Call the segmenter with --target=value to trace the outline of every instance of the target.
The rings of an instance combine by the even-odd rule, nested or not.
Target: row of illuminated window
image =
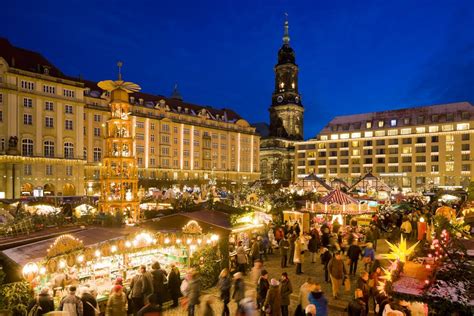
[[[378,166],[373,169],[377,173],[381,173],[416,172],[439,172],[440,170],[439,165],[432,165],[431,168],[427,168],[427,166],[423,165],[419,165],[414,167],[410,166],[391,166],[387,167],[383,166]],[[363,167],[355,166],[350,168],[348,167],[336,167],[324,168],[326,167],[311,168],[310,167],[308,171],[304,169],[298,169],[298,174],[306,174],[310,173],[327,174],[325,173],[334,174],[341,174],[356,173],[360,173],[365,170]],[[445,165],[444,171],[449,172],[454,172],[454,164],[450,163]],[[461,164],[461,171],[466,172],[471,171],[471,164]]]
[[[445,114],[432,114],[431,116],[427,116],[421,115],[417,116],[415,121],[408,117],[404,118],[400,120],[395,118],[387,120],[383,119],[375,120],[369,120],[365,121],[365,128],[368,129],[374,128],[395,127],[401,125],[407,126],[413,124],[422,124],[442,122],[449,122],[454,121],[455,117],[455,113],[447,113]],[[351,124],[350,123],[342,124],[335,124],[330,126],[331,131],[346,130],[350,130],[351,125],[353,129],[361,129],[362,125],[362,122],[356,122]],[[459,118],[463,120],[468,120],[472,117],[469,112],[461,112]]]
[[[31,114],[24,114],[23,117],[23,124],[26,125],[33,125],[33,115]],[[45,127],[49,128],[53,128],[54,126],[54,118],[52,117],[45,117]],[[64,128],[67,130],[73,130],[73,121],[71,120],[66,119],[64,122]]]
[[[23,167],[23,175],[27,176],[31,176],[33,171],[33,166],[30,164],[24,164]],[[54,166],[49,164],[45,166],[45,175],[50,176],[52,176],[54,172]],[[66,176],[73,176],[73,166],[69,165],[68,165],[66,166],[65,167],[65,172]],[[35,168],[37,168],[36,165]]]
[[[23,138],[21,144],[21,154],[24,156],[34,156],[34,140],[27,138]],[[46,157],[51,157],[49,158],[55,157],[55,142],[50,140],[43,141],[43,156]],[[63,147],[63,157],[69,159],[75,158],[74,153],[74,144],[70,142],[64,142]]]
[[[363,147],[371,146],[400,145],[400,138],[394,138],[386,140],[384,139],[359,141],[357,140],[341,142],[327,143],[310,144],[304,145],[298,145],[298,150],[311,149],[324,149],[328,148],[332,149],[339,148],[348,148],[350,144],[350,146],[354,147],[365,146]],[[425,144],[427,141],[427,137],[423,137],[407,138],[401,138],[401,144]],[[449,134],[445,136],[445,142],[455,142],[455,135]],[[470,141],[470,134],[465,134],[461,134],[461,141]],[[430,140],[432,143],[436,143],[440,141],[440,136],[431,136]]]
[[[25,97],[24,99],[23,97],[23,106],[26,108],[32,108],[33,106],[33,100],[34,99]],[[44,104],[44,110],[47,111],[54,111],[54,102],[50,101],[45,101]],[[73,114],[73,106],[71,105],[66,104],[64,108],[64,112],[67,114]]]
[[[414,130],[414,132],[418,134],[427,133],[427,132],[431,133],[440,132],[440,131],[445,132],[454,131],[455,129],[459,131],[466,130],[470,130],[470,123],[460,123],[455,126],[451,124],[444,125],[440,126],[418,127],[414,128],[410,128],[386,130],[370,131],[360,132],[346,133],[326,135],[321,135],[320,138],[322,140],[334,140],[355,138],[359,138],[364,137],[364,138],[371,137],[395,136],[400,135],[405,135],[412,134]]]
[[[348,165],[349,163],[353,165],[362,164],[383,164],[387,163],[391,164],[402,163],[423,163],[428,161],[435,162],[440,162],[439,155],[432,155],[427,157],[426,155],[421,155],[419,156],[411,156],[401,157],[401,160],[397,157],[388,157],[366,158],[356,158],[330,159],[328,160],[324,159],[316,160],[298,160],[297,165],[301,167],[304,166],[323,166],[327,164],[330,165]],[[453,153],[449,153],[443,156],[446,162],[454,162],[456,157]],[[471,158],[470,154],[460,154],[461,161],[471,161]]]
[[[20,87],[25,90],[34,91],[36,86],[34,81],[21,80]],[[51,85],[43,85],[43,92],[45,93],[52,94],[56,94],[56,87]],[[75,96],[75,91],[70,89],[68,89],[62,88],[63,96],[68,97],[74,98]]]

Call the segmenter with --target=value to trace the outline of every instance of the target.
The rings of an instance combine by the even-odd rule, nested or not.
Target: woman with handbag
[[[270,289],[268,290],[266,298],[264,304],[264,310],[266,315],[277,316],[281,316],[281,295],[279,286],[279,282],[275,279],[271,279],[270,284]]]

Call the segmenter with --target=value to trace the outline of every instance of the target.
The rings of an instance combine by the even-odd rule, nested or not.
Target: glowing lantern
[[[31,282],[37,275],[39,271],[39,269],[36,263],[35,263],[29,262],[31,263],[28,263],[23,267],[22,274],[25,279],[29,282]]]

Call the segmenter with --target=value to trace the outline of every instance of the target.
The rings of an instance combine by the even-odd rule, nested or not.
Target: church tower
[[[289,44],[290,39],[288,29],[289,29],[288,20],[286,20],[284,26],[283,44],[278,53],[278,63],[274,66],[275,76],[275,89],[272,95],[272,103],[270,109],[270,136],[294,140],[303,140],[303,115],[304,109],[301,102],[301,97],[298,91],[298,67],[295,62],[295,53]]]

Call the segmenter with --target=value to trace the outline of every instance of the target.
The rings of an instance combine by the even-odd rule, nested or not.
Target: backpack
[[[42,307],[41,307],[39,302],[39,298],[36,298],[36,300],[35,304],[28,313],[27,316],[36,316],[40,314],[40,311],[42,311]]]

